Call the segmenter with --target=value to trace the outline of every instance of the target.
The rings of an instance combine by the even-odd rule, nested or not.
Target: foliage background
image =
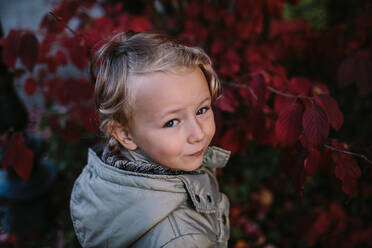
[[[20,201],[28,209],[19,225],[29,225],[31,231],[23,232],[4,226],[0,238],[1,245],[11,247],[79,247],[73,231],[69,214],[69,197],[73,182],[86,162],[87,148],[98,140],[95,131],[97,127],[91,97],[93,85],[89,80],[88,64],[90,53],[96,42],[118,30],[156,30],[165,32],[185,43],[203,47],[211,57],[225,87],[224,96],[215,106],[218,130],[214,143],[232,151],[233,155],[227,167],[218,173],[222,190],[227,193],[231,201],[231,232],[230,247],[372,247],[371,202],[371,164],[360,155],[371,157],[372,120],[371,41],[371,5],[369,1],[323,0],[295,0],[177,1],[173,0],[151,1],[75,1],[63,0],[41,20],[39,30],[13,30],[1,41],[3,62],[13,76],[22,82],[23,89],[31,101],[42,102],[41,107],[28,109],[31,120],[26,130],[41,138],[46,145],[45,154],[53,160],[58,170],[57,178],[47,193],[29,201]],[[23,179],[28,180],[37,162],[16,167],[12,150],[6,152],[2,145],[2,166],[7,161]],[[301,109],[309,110],[310,106],[319,106],[322,110],[313,111],[310,116],[316,131],[306,129]],[[42,214],[36,216],[31,204],[39,201],[38,210],[42,209]],[[324,94],[336,100],[321,101],[319,95]],[[8,144],[10,138],[3,135],[3,144]],[[17,204],[12,201],[2,200],[2,204]],[[287,119],[283,117],[283,108],[287,111]],[[34,214],[32,221],[25,219]]]

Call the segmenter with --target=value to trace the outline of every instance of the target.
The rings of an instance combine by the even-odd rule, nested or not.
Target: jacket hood
[[[208,173],[213,173],[213,168],[222,167],[227,163],[229,152],[217,147],[207,148],[201,168],[197,169],[194,174],[170,175],[158,175],[133,172],[119,169],[105,163],[101,160],[95,151],[89,148],[88,157],[88,163],[75,183],[70,201],[71,215],[77,237],[83,247],[119,247],[128,246],[138,239],[182,204],[190,197],[197,211],[207,213],[216,211],[217,206],[204,199],[195,199],[196,194],[205,195],[207,191],[213,197],[219,197],[219,192],[211,192],[219,189],[210,185]],[[219,198],[212,201],[218,202]]]

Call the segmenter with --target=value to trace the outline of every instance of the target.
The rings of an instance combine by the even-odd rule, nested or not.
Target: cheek
[[[155,151],[156,150],[159,155],[166,157],[172,157],[181,154],[183,150],[183,145],[182,140],[177,133],[168,132],[166,133],[159,133],[155,136],[152,136],[151,142],[153,146],[156,146],[152,149]]]
[[[213,112],[212,111],[210,118],[208,118],[204,125],[205,125],[205,132],[209,140],[210,141],[213,137],[215,133],[215,124]]]

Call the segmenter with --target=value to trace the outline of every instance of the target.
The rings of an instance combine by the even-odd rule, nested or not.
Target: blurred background
[[[260,247],[372,247],[372,172],[372,110],[372,2],[367,0],[169,0],[81,0],[0,0],[0,151],[0,247],[80,247],[74,233],[69,213],[69,199],[73,183],[85,165],[87,157],[87,148],[100,140],[97,117],[92,97],[94,86],[89,73],[89,59],[105,38],[119,31],[156,31],[169,34],[184,44],[202,47],[210,56],[223,86],[223,95],[214,106],[217,129],[213,144],[232,151],[232,156],[227,166],[218,172],[221,190],[227,194],[231,202],[230,217],[231,229],[229,247],[241,248]]]

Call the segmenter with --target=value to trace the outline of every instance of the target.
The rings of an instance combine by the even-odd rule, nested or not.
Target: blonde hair
[[[108,143],[110,150],[116,150],[118,146],[118,142],[110,133],[110,125],[115,122],[120,123],[122,127],[128,128],[131,119],[134,100],[134,97],[129,86],[130,75],[135,75],[159,72],[175,72],[186,69],[199,67],[205,75],[213,101],[219,96],[221,89],[220,83],[216,74],[212,67],[211,61],[207,54],[200,48],[196,47],[187,47],[176,42],[163,34],[153,33],[139,33],[132,35],[122,33],[118,33],[106,42],[94,55],[91,65],[91,72],[95,79],[95,101],[99,116],[100,122],[100,129],[104,135]]]

